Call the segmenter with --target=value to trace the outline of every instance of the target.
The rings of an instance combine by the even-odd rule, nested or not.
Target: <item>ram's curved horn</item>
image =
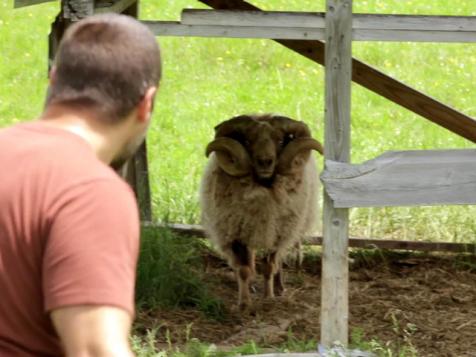
[[[218,164],[228,175],[238,177],[248,175],[251,171],[251,160],[245,148],[237,141],[233,139],[224,137],[220,137],[209,143],[206,149],[206,156],[208,157],[212,152],[216,152]]]
[[[290,118],[284,117],[277,117],[282,120],[282,124],[280,125],[284,125],[284,129],[287,133],[291,133],[297,138],[311,137],[311,133],[309,128],[307,124],[301,121],[297,121]]]
[[[290,142],[282,151],[278,161],[276,169],[278,173],[284,173],[288,172],[291,168],[293,160],[296,156],[298,154],[304,151],[314,150],[318,151],[321,155],[324,153],[322,144],[318,141],[310,137],[306,137],[304,138],[297,138]]]

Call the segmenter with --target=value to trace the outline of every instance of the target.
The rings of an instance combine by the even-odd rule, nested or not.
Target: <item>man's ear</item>
[[[56,79],[56,66],[52,66],[49,72],[49,77],[48,75],[49,80],[49,84],[52,85],[53,85]]]
[[[150,119],[154,104],[155,95],[157,91],[157,87],[153,86],[155,87],[149,87],[137,107],[137,114],[139,121],[144,122],[149,121]]]

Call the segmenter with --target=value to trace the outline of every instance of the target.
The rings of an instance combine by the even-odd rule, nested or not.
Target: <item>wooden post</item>
[[[350,118],[351,68],[352,0],[327,0],[326,15],[325,75],[325,159],[343,162],[350,162]],[[321,304],[321,342],[324,346],[331,347],[337,341],[346,347],[348,339],[348,209],[335,208],[332,201],[324,189],[323,232],[322,281]]]
[[[135,155],[124,167],[119,173],[130,185],[134,189],[138,202],[141,220],[148,221],[152,221],[152,213],[150,189],[148,171],[148,166],[146,144],[145,142],[140,147]],[[62,0],[62,10],[58,15],[53,23],[49,37],[48,67],[51,68],[60,41],[67,27],[74,22],[91,15],[95,12],[93,0]],[[124,14],[137,18],[138,16],[138,0],[120,0],[114,3],[116,5],[121,5],[116,8],[111,6],[110,11],[119,11]]]
[[[147,147],[145,140],[132,159],[128,163],[126,167],[125,173],[123,176],[133,188],[136,195],[139,206],[141,221],[152,222],[152,212],[151,197],[148,166]],[[139,5],[139,0],[137,0],[131,4],[125,9],[121,13],[138,19]]]

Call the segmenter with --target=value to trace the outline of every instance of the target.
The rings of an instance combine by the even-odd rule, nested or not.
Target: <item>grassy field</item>
[[[203,149],[212,136],[214,125],[236,114],[255,112],[278,112],[309,123],[316,138],[323,139],[323,68],[269,41],[184,38],[160,38],[164,61],[164,74],[149,139],[151,180],[155,218],[162,221],[198,223],[197,188],[205,161]],[[12,0],[0,0],[0,126],[34,118],[41,112],[46,84],[47,33],[59,6],[55,2],[16,10],[12,9]],[[476,44],[353,43],[354,56],[471,116],[476,117]],[[355,163],[370,159],[388,150],[474,147],[471,143],[354,84],[352,96],[352,159]],[[352,209],[351,233],[359,236],[388,237],[420,240],[475,241],[474,207],[433,207],[417,208]],[[472,0],[458,1],[458,6],[451,6],[444,0],[407,1],[391,0],[355,1],[354,11],[376,13],[476,15],[476,7]],[[182,7],[203,7],[199,2],[182,0],[172,2],[144,0],[141,6],[141,19],[178,19]],[[324,1],[274,1],[255,1],[262,8],[278,10],[324,11]]]

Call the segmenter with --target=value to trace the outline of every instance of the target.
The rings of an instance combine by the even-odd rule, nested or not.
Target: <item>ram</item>
[[[255,274],[255,263],[256,253],[261,252],[263,260],[264,292],[265,297],[272,297],[283,292],[282,259],[288,248],[299,243],[303,237],[313,229],[317,220],[317,196],[319,183],[315,161],[311,155],[311,149],[323,153],[322,145],[310,136],[310,131],[306,124],[286,117],[266,114],[267,115],[241,115],[223,122],[215,127],[215,138],[206,147],[206,154],[209,158],[201,183],[200,200],[202,215],[202,224],[208,236],[215,246],[227,259],[230,266],[235,270],[238,282],[238,303],[241,310],[245,310],[251,305],[250,290],[250,283]]]

